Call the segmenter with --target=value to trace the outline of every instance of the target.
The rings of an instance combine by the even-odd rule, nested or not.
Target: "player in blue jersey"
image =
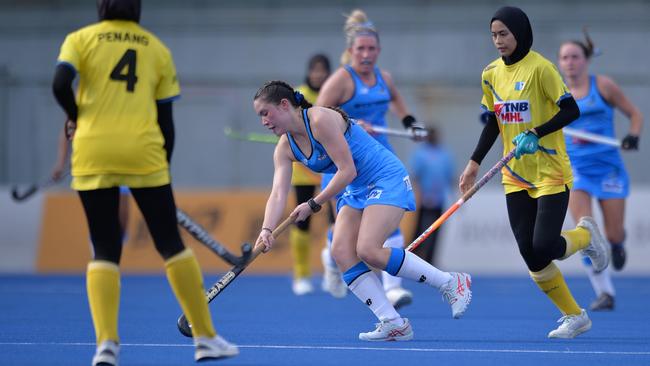
[[[265,252],[273,246],[272,232],[280,220],[287,202],[292,172],[292,161],[300,162],[315,172],[334,174],[330,184],[316,196],[297,206],[291,214],[298,221],[303,221],[340,192],[344,191],[337,203],[338,219],[333,235],[332,254],[349,288],[380,320],[375,330],[359,334],[359,339],[369,341],[411,340],[414,334],[408,319],[402,318],[388,300],[377,277],[369,267],[381,269],[393,275],[425,283],[439,290],[451,306],[454,319],[462,316],[471,300],[471,278],[468,274],[442,272],[414,254],[401,248],[384,248],[383,244],[391,233],[397,228],[404,213],[415,209],[415,200],[406,169],[396,156],[371,137],[342,111],[321,107],[312,107],[301,94],[283,81],[270,81],[260,88],[254,98],[254,108],[264,126],[280,137],[274,153],[275,170],[272,190],[267,202],[263,224],[256,245],[263,245]]]
[[[404,101],[395,86],[389,73],[376,66],[380,50],[379,36],[377,30],[362,10],[355,10],[348,16],[344,29],[347,40],[347,47],[341,58],[341,66],[324,84],[316,104],[322,106],[338,106],[370,133],[372,133],[372,126],[387,127],[385,116],[391,106],[406,127],[416,128],[421,131],[421,127],[409,113]],[[412,301],[412,294],[401,286],[401,280],[383,272],[382,280],[387,295],[394,306],[399,307],[408,304]],[[335,297],[346,294],[337,292],[340,287],[340,275],[336,273],[325,248],[322,256],[325,270],[324,285]],[[389,237],[385,244],[387,247],[404,248],[404,238],[398,227]],[[373,137],[389,150],[393,152],[386,135],[373,134]],[[321,189],[327,185],[331,176],[325,175],[321,183]]]
[[[616,147],[585,141],[576,138],[566,137],[566,144],[574,175],[574,183],[569,202],[569,208],[574,220],[582,216],[592,216],[592,197],[597,199],[603,215],[606,236],[611,245],[612,263],[615,270],[621,270],[625,264],[626,254],[623,244],[625,239],[624,220],[625,199],[629,192],[629,180],[620,153]],[[585,41],[567,41],[562,44],[559,51],[559,65],[567,85],[575,98],[581,112],[581,117],[572,123],[571,127],[577,129],[613,138],[615,134],[613,118],[616,107],[631,120],[629,131],[622,144],[623,150],[637,150],[643,122],[643,117],[640,111],[625,95],[617,84],[607,76],[590,74],[588,66],[594,51],[593,43],[585,31]],[[597,273],[592,269],[590,260],[584,258],[588,275],[598,298],[591,304],[591,310],[613,310],[615,290],[612,283],[609,268]]]

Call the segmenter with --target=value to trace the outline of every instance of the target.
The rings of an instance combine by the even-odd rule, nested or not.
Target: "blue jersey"
[[[351,118],[365,121],[375,126],[387,127],[385,116],[389,108],[390,102],[392,98],[388,86],[382,77],[379,67],[374,68],[376,82],[374,86],[367,86],[361,79],[351,66],[345,64],[344,68],[350,73],[354,83],[354,92],[351,98],[340,106]],[[379,134],[374,137],[389,150],[393,151],[386,134]]]
[[[629,178],[625,169],[619,150],[611,146],[582,140],[565,135],[567,151],[570,157],[574,178],[573,189],[584,191],[598,199],[623,199],[629,194]],[[583,98],[576,100],[580,110],[580,118],[571,123],[570,127],[581,130],[609,137],[615,137],[613,120],[614,108],[605,101],[598,91],[596,77],[591,74],[589,93]]]
[[[595,76],[591,74],[589,93],[584,97],[576,100],[580,110],[580,117],[569,125],[572,128],[608,137],[615,137],[615,131],[613,121],[614,111],[613,107],[608,104],[599,93]],[[567,152],[570,158],[572,167],[576,170],[589,174],[599,174],[599,166],[604,164],[617,166],[622,165],[622,160],[619,152],[617,148],[608,145],[581,140],[581,139],[565,135]]]
[[[360,127],[350,120],[344,136],[351,152],[357,174],[353,181],[347,186],[342,196],[338,199],[337,210],[346,204],[356,209],[362,209],[371,204],[381,204],[397,206],[410,211],[415,209],[415,202],[409,178],[404,166],[395,155],[380,144]],[[303,119],[311,146],[311,154],[307,157],[296,143],[291,134],[287,132],[287,137],[294,157],[310,169],[319,173],[335,173],[337,168],[322,145],[312,135],[307,109],[303,109]]]

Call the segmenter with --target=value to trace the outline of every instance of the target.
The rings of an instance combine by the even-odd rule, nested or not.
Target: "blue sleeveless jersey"
[[[615,137],[615,131],[613,121],[614,111],[612,107],[603,99],[598,90],[595,76],[591,74],[589,93],[584,97],[576,100],[580,110],[580,117],[569,125],[571,128],[609,137]],[[565,134],[567,152],[571,161],[572,167],[576,170],[591,174],[599,174],[598,165],[604,164],[613,165],[622,165],[622,160],[618,149],[608,145],[586,141],[566,135]]]
[[[389,108],[390,102],[392,97],[388,86],[382,77],[380,69],[376,66],[374,70],[376,81],[375,86],[367,86],[361,79],[351,66],[345,64],[344,67],[350,74],[354,83],[354,92],[351,98],[340,106],[351,118],[365,121],[375,126],[387,127],[385,116]],[[392,147],[389,143],[386,134],[379,134],[374,137],[389,150],[393,151]]]
[[[337,210],[346,205],[361,210],[371,204],[381,204],[397,206],[409,211],[415,210],[415,200],[408,175],[404,166],[395,155],[384,147],[351,120],[344,136],[349,146],[357,173],[355,179],[348,185],[337,203]],[[310,169],[319,173],[335,173],[337,168],[322,145],[313,137],[307,112],[309,109],[303,109],[303,118],[311,146],[311,152],[308,157],[298,146],[290,133],[286,133],[294,157]]]
[[[612,146],[585,141],[580,139],[565,135],[567,151],[570,159],[574,177],[573,190],[582,190],[599,199],[612,199],[625,198],[629,193],[629,178],[625,169],[619,150]],[[615,137],[615,132],[613,118],[615,109],[605,101],[598,91],[596,77],[591,74],[589,93],[583,98],[576,100],[580,110],[580,117],[570,124],[571,128],[609,137]]]

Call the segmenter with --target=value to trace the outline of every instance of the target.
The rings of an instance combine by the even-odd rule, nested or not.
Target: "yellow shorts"
[[[136,188],[159,187],[170,183],[170,177],[168,168],[159,171],[144,175],[122,174],[104,174],[77,176],[73,176],[71,184],[71,188],[78,191],[82,191],[124,186],[132,188]]]

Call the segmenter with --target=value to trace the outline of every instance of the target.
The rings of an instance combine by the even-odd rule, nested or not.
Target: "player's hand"
[[[274,239],[272,233],[269,229],[265,228],[261,230],[255,245],[255,249],[256,248],[261,246],[262,252],[266,253],[267,252],[271,249],[272,249],[274,243]]]
[[[72,141],[73,138],[77,127],[77,125],[76,121],[71,121],[73,120],[67,119],[64,125],[64,129],[66,137],[68,141]]]
[[[464,170],[459,179],[459,189],[461,194],[465,194],[475,183],[476,179],[479,169],[479,164],[472,160],[470,160]]]
[[[516,145],[515,154],[515,159],[520,159],[521,156],[525,154],[534,154],[539,148],[539,138],[533,130],[527,130],[517,135],[511,142]]]
[[[290,216],[295,218],[295,222],[299,222],[304,221],[312,214],[313,214],[313,211],[307,202],[304,202],[297,206],[293,211]]]
[[[64,169],[65,169],[65,163],[57,163],[53,169],[51,175],[51,177],[52,181],[57,182],[62,178]]]
[[[638,150],[639,136],[631,135],[633,134],[627,134],[622,141],[621,148],[624,150]]]

